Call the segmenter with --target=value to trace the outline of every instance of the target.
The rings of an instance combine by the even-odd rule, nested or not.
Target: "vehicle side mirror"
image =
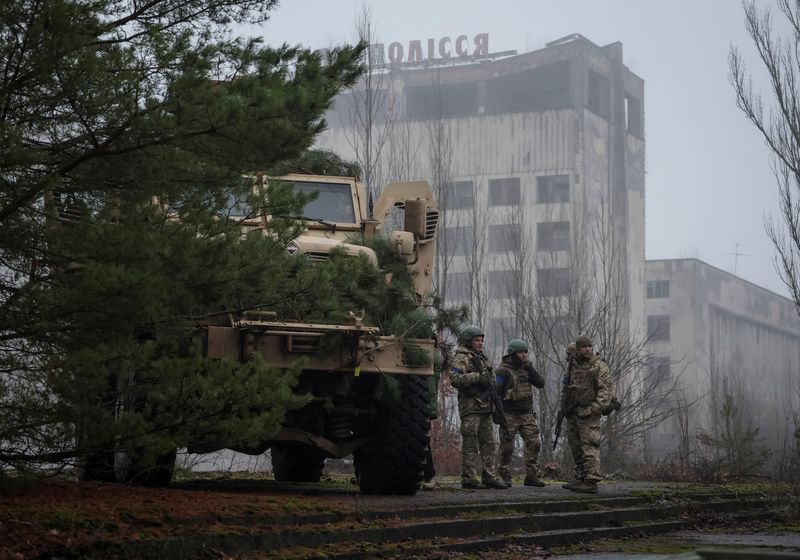
[[[406,256],[414,254],[414,236],[411,232],[405,231],[393,231],[390,236],[390,239],[393,247],[397,250],[398,254]]]

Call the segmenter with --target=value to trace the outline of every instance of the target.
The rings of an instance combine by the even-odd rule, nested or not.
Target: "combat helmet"
[[[589,336],[585,335],[581,335],[576,338],[575,344],[576,350],[580,350],[582,347],[589,346],[593,346],[592,340]]]
[[[506,354],[507,355],[515,354],[517,352],[526,351],[530,350],[528,344],[524,341],[520,339],[514,339],[509,342],[507,347]]]
[[[459,338],[459,343],[464,346],[467,346],[472,340],[474,338],[478,336],[485,336],[485,334],[479,326],[475,325],[468,325],[462,329]]]

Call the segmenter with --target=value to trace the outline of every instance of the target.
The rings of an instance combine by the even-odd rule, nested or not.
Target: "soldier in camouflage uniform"
[[[516,339],[509,342],[506,353],[495,373],[506,419],[506,425],[500,427],[500,446],[498,474],[505,483],[511,486],[511,475],[510,468],[517,432],[523,441],[525,448],[524,456],[526,473],[523,485],[542,487],[546,484],[539,479],[538,457],[541,447],[540,432],[533,406],[533,386],[541,390],[545,384],[543,376],[536,371],[528,358],[528,346],[526,342]]]
[[[567,384],[564,388],[568,427],[568,440],[576,467],[576,480],[562,486],[576,492],[597,493],[597,483],[600,479],[600,420],[603,413],[611,404],[611,385],[609,368],[593,351],[592,341],[587,335],[578,336],[575,343],[575,354],[569,365]]]
[[[494,425],[491,414],[492,410],[492,402],[488,397],[489,389],[494,380],[491,365],[483,352],[484,334],[478,326],[470,325],[463,329],[460,338],[460,345],[451,364],[450,375],[451,385],[458,390],[458,405],[461,424],[462,446],[462,488],[471,489],[491,488],[504,489],[508,486],[496,478],[494,471],[495,448]],[[476,462],[480,458],[482,465],[482,478],[478,480],[476,470]]]

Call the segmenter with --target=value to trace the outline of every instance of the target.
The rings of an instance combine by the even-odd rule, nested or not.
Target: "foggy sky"
[[[777,189],[770,165],[769,154],[756,130],[736,107],[734,91],[728,80],[728,56],[730,45],[738,46],[754,76],[754,86],[768,96],[767,84],[744,26],[742,5],[736,0],[494,0],[490,2],[470,0],[374,0],[372,10],[379,41],[387,44],[396,40],[407,47],[408,41],[489,33],[489,52],[516,50],[521,53],[542,48],[550,41],[577,32],[601,46],[618,41],[623,42],[625,64],[645,82],[645,120],[647,163],[646,188],[646,259],[695,257],[733,274],[736,248],[747,256],[739,256],[736,275],[783,295],[788,295],[773,266],[774,250],[764,231],[763,216],[777,213]],[[322,48],[355,40],[354,24],[363,0],[283,0],[264,26],[245,30],[245,34],[263,36],[266,44],[287,43]],[[772,0],[758,0],[758,6],[773,6],[773,17],[780,17]]]

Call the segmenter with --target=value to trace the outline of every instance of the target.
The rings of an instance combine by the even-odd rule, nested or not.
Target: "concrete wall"
[[[646,300],[647,316],[666,315],[670,317],[670,340],[649,342],[648,349],[653,355],[670,357],[672,378],[679,378],[691,407],[691,434],[703,431],[713,434],[718,427],[721,404],[725,394],[733,394],[736,404],[760,431],[759,444],[774,450],[781,449],[791,435],[800,403],[800,321],[792,301],[696,259],[646,261],[647,281],[670,281],[669,298],[651,298]],[[673,451],[678,444],[674,423],[667,422],[652,433],[653,450],[662,454]]]

